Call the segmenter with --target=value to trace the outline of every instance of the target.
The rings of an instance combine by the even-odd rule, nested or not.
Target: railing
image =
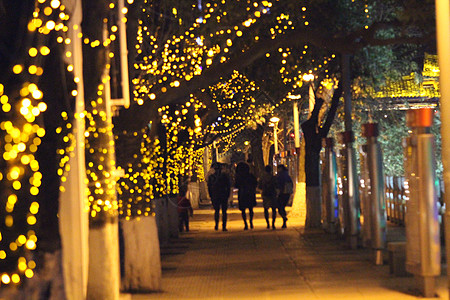
[[[386,176],[385,179],[386,206],[387,220],[391,222],[400,225],[405,225],[406,204],[409,198],[409,192],[407,183],[404,177],[396,176]],[[437,183],[438,210],[440,217],[441,222],[441,217],[444,213],[445,207],[443,204],[443,191],[444,187],[441,179]]]
[[[405,177],[390,176],[386,176],[385,179],[386,203],[386,210],[388,222],[389,221],[396,224],[403,225],[405,220],[406,206],[406,202],[409,198],[408,191],[405,187]]]

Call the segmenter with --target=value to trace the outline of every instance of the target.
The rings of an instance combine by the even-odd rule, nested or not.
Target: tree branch
[[[409,38],[378,39],[374,38],[376,31],[386,26],[393,26],[393,23],[377,23],[367,30],[362,30],[343,37],[337,37],[326,34],[322,31],[302,28],[278,37],[274,39],[268,38],[262,39],[252,45],[248,50],[243,52],[239,51],[237,55],[229,59],[224,63],[217,62],[221,56],[216,56],[212,65],[202,72],[201,76],[196,76],[192,80],[182,83],[180,87],[176,88],[168,88],[166,93],[160,92],[156,94],[156,102],[158,107],[174,103],[181,103],[186,102],[188,96],[198,89],[205,88],[218,82],[222,77],[230,74],[235,70],[242,70],[253,63],[267,53],[272,51],[281,47],[292,47],[302,45],[306,43],[338,53],[342,53],[351,54],[369,45],[380,46],[402,43],[423,43],[424,39],[419,37]],[[136,130],[142,128],[148,123],[151,112],[155,107],[155,101],[146,100],[142,106],[134,104],[126,111],[122,111],[118,121],[127,127],[130,126]]]

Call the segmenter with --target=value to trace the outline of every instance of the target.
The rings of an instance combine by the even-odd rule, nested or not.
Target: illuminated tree
[[[3,71],[0,75],[0,92],[1,96],[0,133],[0,201],[1,205],[0,216],[2,220],[0,227],[0,264],[2,284],[20,284],[25,277],[32,278],[36,268],[41,269],[48,261],[39,261],[29,252],[36,249],[41,255],[58,261],[61,248],[57,215],[58,211],[59,186],[65,157],[64,150],[57,155],[57,150],[65,148],[65,144],[70,138],[70,122],[72,117],[66,114],[73,109],[73,97],[69,94],[74,87],[73,76],[67,71],[63,56],[64,47],[58,40],[63,29],[65,16],[63,8],[58,14],[59,4],[52,8],[33,1],[1,1],[0,6],[0,66]],[[62,276],[57,272],[48,278]]]
[[[119,204],[123,215],[131,217],[151,213],[151,198],[176,193],[180,177],[189,174],[190,157],[196,162],[203,151],[199,149],[220,136],[222,140],[230,140],[247,127],[260,128],[271,109],[266,109],[267,98],[274,107],[286,100],[289,94],[297,94],[302,85],[302,75],[312,73],[321,78],[339,77],[341,54],[354,54],[354,69],[368,75],[385,61],[378,59],[378,66],[369,67],[368,62],[389,52],[379,46],[410,43],[428,44],[434,35],[428,18],[433,12],[432,1],[374,1],[370,0],[304,1],[304,5],[288,0],[252,2],[241,0],[204,1],[148,0],[136,1],[128,0],[133,18],[128,29],[137,35],[129,43],[130,56],[134,56],[133,102],[129,110],[122,110],[115,120],[120,165],[127,170],[119,189],[123,197],[121,205],[115,199],[113,135],[106,102],[108,90],[106,76],[110,60],[115,55],[108,52],[116,39],[117,19],[113,10],[117,1],[83,1],[84,19],[80,38],[83,42],[86,107],[86,147],[91,228],[102,228],[116,221]],[[34,263],[22,260],[38,241],[38,249],[51,251],[60,249],[57,212],[60,180],[71,167],[66,163],[73,148],[71,130],[73,122],[73,97],[78,93],[73,85],[79,81],[71,75],[74,66],[64,65],[63,58],[72,55],[61,49],[63,44],[71,44],[66,34],[70,29],[66,24],[71,12],[57,0],[21,1],[0,1],[0,50],[1,55],[0,96],[2,113],[0,117],[0,185],[1,222],[0,260],[3,284],[14,283],[32,275]],[[143,202],[127,211],[126,204],[134,205],[139,188],[143,191]],[[92,255],[94,260],[107,257],[103,255]],[[128,145],[122,141],[134,136]],[[219,116],[224,119],[213,127]],[[394,61],[398,56],[391,55],[388,60]],[[58,148],[59,161],[54,159]],[[140,214],[137,206],[144,204]],[[39,243],[39,228],[43,239]]]
[[[264,1],[258,2],[236,1],[200,1],[196,4],[161,1],[144,2],[138,28],[136,69],[137,75],[133,82],[135,86],[135,101],[129,110],[121,112],[117,122],[117,127],[132,131],[141,129],[151,120],[159,120],[156,108],[168,105],[188,103],[190,94],[195,94],[199,101],[212,112],[217,111],[217,104],[200,94],[209,94],[208,88],[223,83],[227,77],[237,71],[256,83],[261,90],[277,103],[282,101],[290,94],[298,94],[303,84],[302,75],[312,73],[320,78],[341,77],[341,57],[353,56],[353,77],[375,78],[364,82],[369,85],[382,81],[388,76],[397,75],[401,72],[386,72],[398,58],[405,60],[405,53],[412,53],[417,50],[406,46],[394,48],[389,46],[396,44],[416,44],[429,45],[433,30],[432,26],[421,26],[432,19],[432,3],[418,15],[419,1],[311,1],[302,6],[297,1]],[[375,73],[377,69],[383,71]]]

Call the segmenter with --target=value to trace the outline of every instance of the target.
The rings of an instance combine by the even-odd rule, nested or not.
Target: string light
[[[51,50],[45,44],[48,34],[53,31],[63,34],[68,28],[63,24],[67,19],[64,6],[58,1],[46,1],[42,0],[37,3],[31,19],[27,26],[30,35],[38,36],[27,50],[28,58],[23,62],[16,62],[10,71],[21,78],[15,82],[22,82],[20,86],[16,85],[5,86],[0,82],[0,98],[1,110],[5,117],[0,123],[0,164],[3,168],[0,172],[0,192],[2,208],[0,212],[0,218],[5,226],[1,226],[0,239],[0,264],[2,271],[0,275],[1,284],[20,284],[24,278],[33,278],[36,265],[29,252],[36,249],[37,238],[34,228],[37,222],[37,216],[40,207],[37,199],[40,189],[42,178],[40,167],[35,154],[46,132],[40,125],[40,115],[47,110],[47,105],[43,100],[46,95],[42,92],[37,84],[39,78],[43,73],[42,63],[44,57],[50,54]]]

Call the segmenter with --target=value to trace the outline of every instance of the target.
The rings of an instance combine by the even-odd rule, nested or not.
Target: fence
[[[396,176],[386,176],[385,179],[386,206],[387,220],[393,223],[404,226],[405,222],[406,204],[409,198],[409,191],[407,182],[404,177]],[[445,212],[445,207],[443,201],[443,192],[444,188],[442,179],[436,182],[436,188],[438,200],[439,221],[441,222],[443,213]]]

